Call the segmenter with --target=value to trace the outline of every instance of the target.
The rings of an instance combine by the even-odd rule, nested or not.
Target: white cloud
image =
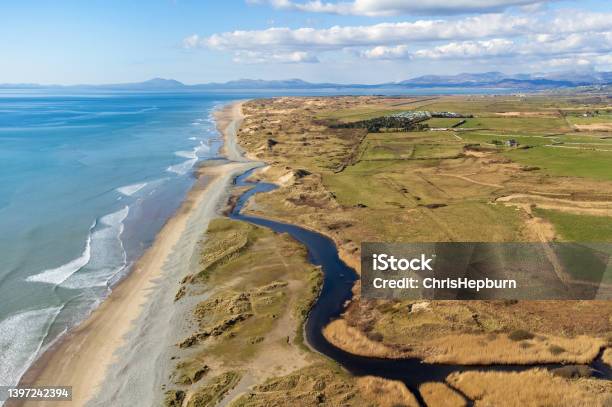
[[[453,20],[420,20],[413,22],[383,23],[364,26],[336,26],[325,29],[303,28],[293,29],[276,27],[263,30],[225,32],[201,38],[194,35],[186,38],[183,43],[189,47],[207,47],[215,49],[244,50],[255,49],[262,47],[277,49],[281,48],[302,49],[335,49],[358,46],[373,46],[405,43],[409,41],[420,42],[455,39],[472,39],[506,35],[511,36],[530,30],[533,21],[527,17],[498,14],[488,14],[486,15],[469,17]]]
[[[544,57],[548,56],[560,60],[568,60],[568,58],[555,58],[554,57],[572,54],[577,55],[590,54],[591,56],[606,55],[612,52],[612,32],[605,32],[601,33],[576,33],[565,36],[539,35],[513,40],[498,38],[488,40],[474,41],[452,42],[428,48],[424,48],[412,51],[407,45],[402,45],[391,47],[380,46],[362,51],[361,55],[370,59],[400,59],[404,58],[413,59],[458,59],[531,56]],[[584,57],[576,59],[578,63],[584,65]]]
[[[566,10],[559,13],[555,16],[550,24],[553,31],[561,33],[583,32],[590,31],[602,31],[612,29],[612,13],[600,12],[588,12],[572,10]]]
[[[187,37],[183,39],[183,47],[186,48],[194,48],[198,47],[200,40],[199,36],[195,34],[192,35]]]
[[[457,41],[478,40],[533,35],[538,35],[542,38],[586,32],[599,32],[612,30],[612,13],[578,13],[579,21],[573,23],[571,18],[565,15],[548,18],[545,14],[529,15],[488,14],[457,19],[418,20],[413,22],[384,23],[360,26],[337,26],[321,29],[303,27],[295,29],[276,27],[260,30],[224,32],[207,37],[190,36],[184,39],[184,45],[189,48],[202,47],[225,50],[258,50],[262,48],[275,50],[336,49],[363,46],[388,46],[419,42],[430,42],[448,40]]]
[[[429,49],[422,49],[414,52],[414,57],[431,59],[452,58],[458,59],[465,58],[473,58],[487,56],[494,56],[507,55],[512,52],[516,45],[513,41],[505,39],[490,39],[492,40],[480,41],[452,42]]]
[[[583,67],[587,61],[593,64],[609,64],[609,55],[612,50],[612,13],[600,13],[571,10],[559,10],[554,12],[532,12],[496,13],[445,19],[420,19],[415,21],[386,23],[356,26],[336,26],[320,29],[306,27],[294,28],[275,27],[259,30],[223,32],[206,37],[201,37],[195,34],[184,39],[183,43],[186,48],[205,48],[233,52],[235,61],[245,63],[319,63],[318,55],[348,50],[353,55],[370,60],[458,60],[476,59],[480,61],[493,60],[499,61],[512,57],[515,63],[542,63],[546,60],[552,64],[572,61]],[[277,0],[278,4],[291,4],[286,0]]]
[[[290,64],[301,63],[318,63],[319,59],[314,55],[307,52],[298,51],[283,53],[284,52],[276,53],[263,52],[253,51],[237,51],[234,56],[234,61],[240,63],[254,64],[265,63],[286,63]]]
[[[400,45],[396,46],[378,46],[371,49],[368,49],[361,52],[362,56],[369,59],[398,59],[411,58],[411,53],[409,47],[406,45]]]
[[[340,14],[344,15],[385,16],[408,14],[420,14],[435,15],[499,11],[514,6],[524,6],[535,5],[549,2],[549,0],[423,0],[367,0],[339,1],[335,2],[316,0],[301,1],[279,0],[246,0],[252,4],[270,4],[273,8],[309,12]]]
[[[579,68],[591,67],[593,63],[592,61],[586,58],[580,57],[570,57],[566,58],[555,58],[545,61],[538,66],[541,70],[541,67],[556,68],[561,68],[566,69],[570,68],[573,69],[578,67]]]

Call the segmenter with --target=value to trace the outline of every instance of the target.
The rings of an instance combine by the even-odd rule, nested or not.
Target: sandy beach
[[[207,163],[197,170],[195,184],[177,213],[169,220],[158,234],[153,244],[136,264],[131,272],[90,317],[74,329],[41,357],[23,377],[21,383],[39,386],[73,386],[73,402],[25,403],[19,405],[45,406],[116,405],[152,405],[159,401],[161,387],[167,378],[167,365],[183,320],[179,308],[174,306],[174,298],[179,282],[197,263],[197,251],[208,222],[216,216],[227,198],[229,185],[235,176],[257,165],[244,158],[238,148],[235,136],[242,120],[241,103],[235,103],[220,110],[216,115],[218,128],[224,135],[223,153],[229,161]]]
[[[224,108],[217,110],[214,114],[218,129],[224,136],[224,143],[220,153],[231,161],[240,162],[249,162],[250,160],[246,157],[244,152],[237,143],[236,135],[243,121],[244,117],[242,111],[243,100],[226,106]]]

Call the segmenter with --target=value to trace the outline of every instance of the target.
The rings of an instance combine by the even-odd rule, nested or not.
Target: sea
[[[88,315],[110,292],[113,286],[124,277],[134,262],[152,242],[156,234],[181,203],[194,181],[193,170],[198,161],[217,156],[221,143],[212,115],[216,108],[240,96],[181,93],[160,93],[90,92],[79,94],[60,94],[52,92],[2,91],[0,95],[0,386],[15,385],[32,362],[61,335]]]
[[[30,365],[62,335],[89,315],[109,294],[114,286],[130,271],[130,267],[152,243],[156,234],[180,205],[194,181],[193,170],[199,161],[218,157],[221,142],[213,117],[214,110],[234,100],[273,95],[269,92],[228,93],[103,91],[74,91],[57,89],[0,89],[0,386],[15,386]],[[347,94],[347,89],[301,92],[312,95]],[[412,90],[403,94],[421,94],[424,90]],[[296,93],[292,91],[275,91],[274,95]],[[453,88],[450,93],[468,93]],[[429,94],[445,94],[443,90]],[[356,89],[353,94],[366,92]]]

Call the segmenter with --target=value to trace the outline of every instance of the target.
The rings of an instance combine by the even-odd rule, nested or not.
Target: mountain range
[[[155,78],[144,82],[100,85],[72,85],[68,86],[56,85],[24,84],[0,84],[0,89],[23,89],[56,88],[118,90],[165,91],[230,90],[259,90],[300,89],[304,90],[313,89],[390,89],[413,88],[508,88],[520,90],[535,90],[597,85],[607,85],[612,84],[612,72],[582,71],[568,71],[564,72],[507,75],[500,72],[470,73],[463,73],[456,75],[425,75],[398,82],[389,82],[371,85],[356,84],[318,83],[307,82],[299,79],[277,80],[261,80],[243,79],[221,83],[211,83],[190,85],[171,79]]]

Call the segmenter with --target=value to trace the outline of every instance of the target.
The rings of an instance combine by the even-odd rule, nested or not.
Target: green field
[[[453,144],[419,144],[415,146],[413,158],[416,159],[425,159],[448,158],[454,158],[458,156],[463,150],[462,145],[455,143]]]
[[[612,242],[612,218],[604,216],[578,215],[552,210],[536,208],[534,213],[552,223],[556,230],[565,241],[586,242]]]
[[[428,127],[435,128],[450,128],[455,125],[459,123],[465,119],[453,118],[433,118],[423,122],[428,125],[430,126]]]
[[[589,178],[600,180],[612,181],[612,152],[558,148],[540,146],[524,150],[513,150],[504,152],[504,155],[518,163],[530,166],[537,166],[549,174],[559,176],[569,176]]]
[[[377,140],[366,140],[364,146],[364,151],[361,157],[361,159],[365,161],[376,160],[385,160],[408,159],[413,157],[414,151],[414,144],[406,140],[395,140],[391,141]]]
[[[462,132],[458,134],[465,142],[472,143],[479,143],[493,146],[493,140],[502,143],[512,139],[516,140],[519,144],[519,146],[530,146],[547,145],[559,140],[559,137],[548,137],[533,135],[509,134],[501,134],[494,132],[471,131],[469,132]],[[500,144],[500,148],[504,147]]]
[[[608,112],[604,112],[606,113],[601,113],[590,116],[585,117],[581,115],[567,115],[566,117],[568,121],[572,124],[582,124],[605,123],[612,123],[612,113]]]
[[[597,243],[603,242],[612,243],[612,218],[604,216],[578,215],[552,210],[536,208],[535,214],[551,222],[563,241],[572,242],[587,243],[585,247],[578,246],[574,248],[562,247],[559,252],[560,259],[568,265],[568,269],[578,278],[597,282],[602,281],[612,284],[612,268],[608,262],[608,256],[612,255],[612,248],[607,245],[594,245],[599,250],[603,250],[600,256],[594,256],[592,251],[588,249],[588,243]],[[602,277],[601,270],[606,270]]]
[[[571,130],[567,125],[563,119],[554,117],[476,117],[466,119],[466,123],[460,127],[465,128],[478,128],[498,131],[503,133],[514,132],[537,133],[546,134],[566,132]]]
[[[554,138],[566,143],[580,143],[596,145],[600,146],[603,145],[608,145],[612,147],[612,133],[609,137],[611,138],[605,138],[605,136],[597,135],[585,135],[570,133],[561,136],[557,136]]]
[[[346,207],[362,206],[379,214],[373,217],[369,213],[361,220],[369,230],[378,235],[401,240],[445,241],[449,239],[476,241],[483,239],[490,241],[507,241],[515,239],[520,232],[520,219],[515,209],[489,203],[489,194],[494,188],[472,183],[459,179],[436,174],[429,171],[438,168],[441,162],[450,163],[462,152],[464,143],[455,137],[452,132],[411,132],[407,133],[381,133],[369,134],[363,142],[360,160],[338,173],[324,173],[323,180],[325,187],[333,193],[337,202]],[[409,216],[403,215],[403,210],[412,210]],[[427,205],[439,206],[432,211]],[[471,223],[470,219],[480,219]],[[484,223],[488,227],[483,231]]]

